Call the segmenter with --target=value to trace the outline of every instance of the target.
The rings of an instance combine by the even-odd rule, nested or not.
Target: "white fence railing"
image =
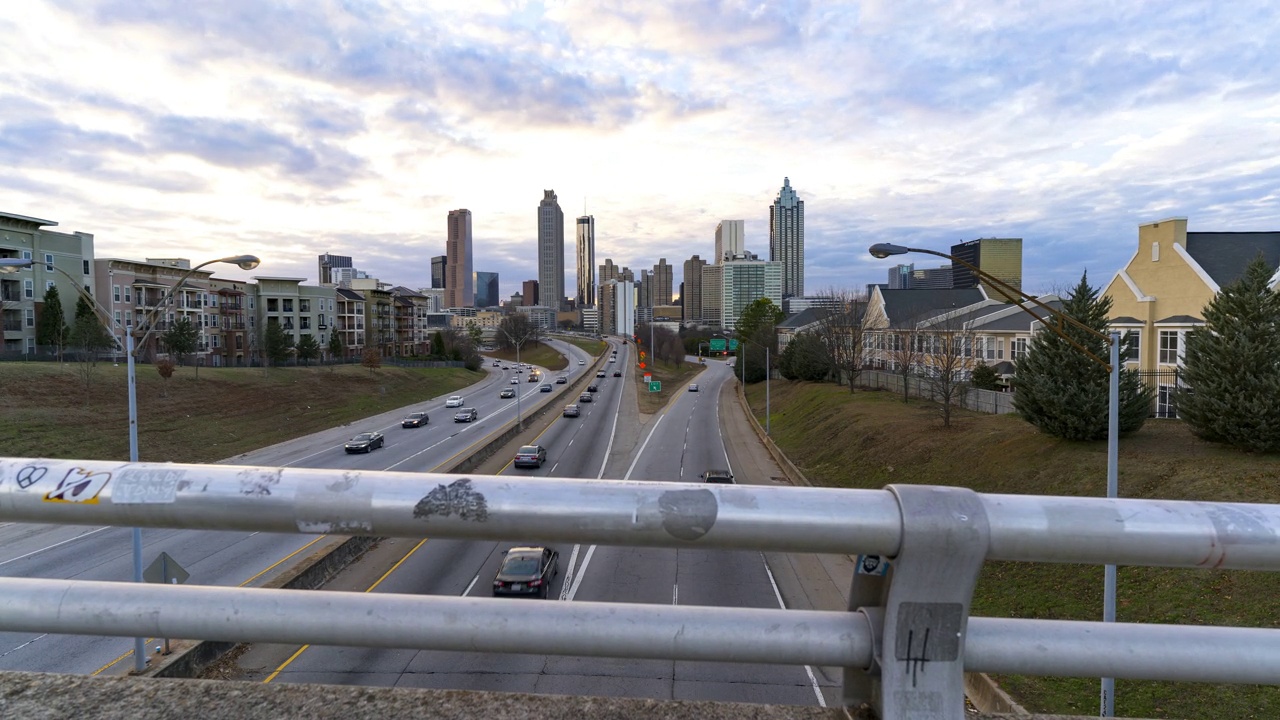
[[[887,576],[855,574],[849,612],[715,608],[574,602],[527,603],[485,598],[455,598],[0,578],[0,630],[435,649],[843,666],[846,704],[875,703],[882,718],[963,718],[963,671],[1248,683],[1280,683],[1280,629],[1118,624],[969,617],[969,600],[985,559],[1280,571],[1280,505],[978,494],[961,488],[897,485],[881,490],[758,487],[631,481],[438,475],[384,472],[0,458],[0,521],[501,540],[514,537],[621,545],[850,553],[885,556],[890,562]]]
[[[909,394],[913,397],[929,399],[936,399],[936,393],[928,380],[917,376],[905,378],[900,374],[876,370],[862,370],[855,377],[854,384],[861,387],[890,391],[902,395],[904,382],[908,382]],[[1001,392],[969,387],[955,400],[957,405],[973,411],[991,414],[1005,414],[1014,412],[1014,394],[1010,392]]]

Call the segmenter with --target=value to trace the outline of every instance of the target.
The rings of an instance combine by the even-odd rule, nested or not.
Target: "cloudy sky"
[[[786,176],[806,203],[806,290],[883,283],[890,262],[871,259],[865,247],[885,241],[939,249],[980,237],[1024,237],[1024,288],[1039,291],[1070,284],[1086,269],[1098,285],[1134,253],[1138,224],[1185,215],[1192,230],[1278,230],[1280,225],[1280,18],[1271,2],[1103,1],[1041,2],[744,2],[732,0],[604,0],[596,2],[217,0],[16,0],[0,6],[0,211],[46,218],[96,236],[98,256],[210,258],[249,251],[265,260],[255,274],[316,278],[316,254],[353,255],[356,266],[392,284],[429,285],[429,257],[443,253],[447,211],[464,206],[473,212],[476,269],[500,272],[504,295],[536,275],[535,216],[544,189],[555,189],[566,216],[566,293],[575,289],[572,218],[586,210],[597,218],[597,257],[638,268],[711,254],[718,219],[745,218],[748,249],[768,257],[768,208]]]

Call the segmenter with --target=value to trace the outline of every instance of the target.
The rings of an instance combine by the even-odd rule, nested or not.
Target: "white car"
[[[581,358],[578,362],[579,367],[580,366],[585,365],[585,360],[581,360]]]
[[[610,363],[615,363],[616,361],[616,357],[610,357],[608,361]]]
[[[464,404],[464,397],[457,395],[448,398],[446,402],[446,408],[462,407]]]

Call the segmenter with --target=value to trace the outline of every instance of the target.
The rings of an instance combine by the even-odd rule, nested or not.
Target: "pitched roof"
[[[944,289],[879,289],[884,303],[884,311],[892,327],[912,326],[931,317],[981,302],[987,298],[982,288],[966,288],[960,289],[946,288]]]
[[[821,308],[810,307],[805,309],[786,318],[774,327],[782,329],[797,329],[822,320],[828,314],[825,309]]]
[[[1186,251],[1214,281],[1221,287],[1233,282],[1242,275],[1247,265],[1261,253],[1269,268],[1275,270],[1280,264],[1280,232],[1187,232]]]
[[[1029,332],[1031,328],[1031,323],[1038,321],[1025,311],[1015,308],[1016,311],[1001,317],[995,318],[988,322],[981,322],[975,323],[975,330],[986,331],[1018,331]],[[1051,314],[1036,306],[1027,303],[1027,307],[1041,322]],[[1054,300],[1042,300],[1045,305],[1055,310],[1062,310],[1062,300],[1052,299]]]
[[[1170,316],[1155,322],[1156,325],[1165,324],[1203,324],[1205,320],[1187,315],[1176,315],[1174,316]]]
[[[360,292],[346,288],[338,287],[336,289],[338,296],[351,300],[359,300],[363,301],[365,298]]]
[[[402,286],[396,286],[390,289],[393,295],[400,296],[425,298],[426,296],[409,288]]]

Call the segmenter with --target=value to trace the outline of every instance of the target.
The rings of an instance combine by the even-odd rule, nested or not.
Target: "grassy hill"
[[[894,482],[963,486],[985,493],[1106,496],[1106,442],[1070,443],[1043,434],[1014,415],[994,416],[961,411],[950,429],[943,428],[934,404],[917,401],[905,405],[897,394],[856,391],[830,385],[773,381],[771,428],[776,443],[816,485],[875,489]],[[1141,431],[1119,440],[1120,497],[1275,503],[1280,495],[1280,457],[1249,455],[1197,440],[1180,421],[1149,421]],[[1117,587],[1118,621],[1275,627],[1280,623],[1280,573],[1119,567]],[[973,600],[973,614],[985,616],[1088,620],[1101,620],[1103,567],[989,561],[985,566]],[[1117,680],[1117,716],[1157,717],[1280,718],[1280,687],[1153,682]],[[1098,679],[1001,676],[995,679],[1032,712],[1097,714],[1099,687]],[[765,387],[761,383],[748,387],[747,396],[755,414],[763,422]]]

